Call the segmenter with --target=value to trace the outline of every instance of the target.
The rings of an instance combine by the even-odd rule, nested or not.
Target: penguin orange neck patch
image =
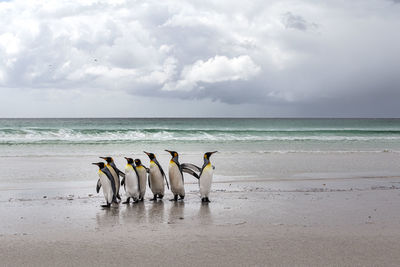
[[[127,163],[126,168],[133,169],[132,165],[128,164]]]

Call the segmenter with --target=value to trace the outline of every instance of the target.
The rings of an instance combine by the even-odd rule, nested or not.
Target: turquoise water
[[[126,165],[125,156],[140,158],[146,166],[150,161],[143,151],[155,152],[161,165],[167,170],[170,156],[164,149],[179,151],[181,162],[188,162],[202,166],[204,152],[218,150],[212,159],[215,168],[215,181],[250,180],[273,180],[356,177],[388,177],[397,176],[400,171],[400,119],[0,119],[0,188],[34,188],[44,181],[52,186],[52,182],[87,182],[92,188],[97,180],[97,169],[90,163],[100,161],[99,156],[112,156],[121,168]],[[197,182],[188,177],[187,182]],[[64,187],[58,183],[55,187]]]
[[[159,150],[163,147],[177,147],[186,151],[218,148],[229,151],[291,152],[306,151],[400,151],[400,119],[0,119],[0,142],[1,152],[8,155],[14,151],[22,152],[25,148],[30,154],[34,152],[48,154],[72,150],[76,153],[90,154],[89,150],[97,151],[96,147],[108,149],[126,147],[133,149],[144,149],[148,147]]]

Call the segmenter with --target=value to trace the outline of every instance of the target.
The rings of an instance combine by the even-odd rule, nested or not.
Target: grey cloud
[[[319,26],[315,23],[310,23],[306,21],[303,17],[299,15],[295,15],[290,12],[288,12],[282,15],[282,22],[287,29],[295,29],[303,31],[306,31],[311,28],[314,29],[318,27]]]

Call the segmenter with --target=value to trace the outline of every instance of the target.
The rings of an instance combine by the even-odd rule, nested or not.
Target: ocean
[[[170,155],[164,149],[174,150],[180,152],[180,161],[202,165],[204,152],[219,150],[211,160],[216,167],[215,182],[267,180],[276,181],[310,179],[336,179],[346,177],[360,178],[371,177],[396,177],[400,171],[399,163],[400,149],[400,119],[259,119],[239,118],[235,119],[213,118],[149,118],[135,119],[126,118],[88,119],[0,119],[0,186],[1,190],[44,187],[44,182],[47,187],[59,188],[82,182],[86,186],[94,186],[97,178],[97,169],[90,163],[100,161],[99,156],[113,156],[122,170],[125,164],[125,156],[139,158],[148,166],[148,158],[142,151],[154,152],[166,170]],[[187,178],[188,184],[197,182]]]
[[[154,148],[171,146],[197,148],[209,147],[213,149],[219,147],[232,151],[294,152],[299,151],[362,151],[400,150],[400,119],[247,119],[208,119],[158,119],[154,118],[138,119],[100,119],[0,119],[0,143],[3,157],[5,152],[14,155],[21,152],[17,148],[22,147],[33,154],[64,153],[65,147],[69,147],[79,154],[88,154],[86,147],[114,147],[118,148],[122,146],[132,148],[149,146]],[[50,145],[54,149],[47,149]]]

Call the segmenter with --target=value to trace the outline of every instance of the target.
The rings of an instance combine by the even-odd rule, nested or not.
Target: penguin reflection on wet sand
[[[120,186],[120,181],[119,176],[124,177],[125,177],[125,174],[117,168],[112,157],[100,157],[98,158],[104,159],[107,163],[107,165],[106,165],[109,170],[114,178],[116,187],[116,196],[120,201],[121,199],[119,192]]]
[[[134,203],[137,203],[139,199],[140,195],[140,191],[138,173],[134,164],[133,158],[129,158],[125,157],[127,161],[127,163],[125,169],[125,177],[122,179],[121,184],[124,187],[127,199],[126,200],[123,204],[128,204],[130,203],[130,199],[132,198]]]
[[[173,192],[174,198],[169,200],[171,201],[177,201],[179,196],[181,201],[185,198],[184,180],[183,172],[189,173],[198,179],[199,177],[193,170],[184,167],[185,165],[183,164],[181,165],[178,160],[179,156],[177,152],[176,151],[164,150],[170,153],[172,157],[169,163],[169,167],[168,170],[169,174],[169,178],[172,194]]]
[[[106,205],[102,205],[100,206],[109,208],[111,205],[111,203],[118,203],[116,199],[116,191],[115,182],[114,178],[109,170],[102,161],[97,163],[92,163],[93,165],[97,165],[99,168],[98,172],[99,178],[96,188],[98,194],[101,186],[103,189],[103,194],[105,198],[106,202]]]
[[[202,202],[206,203],[210,202],[209,198],[209,194],[211,190],[212,179],[213,177],[213,172],[215,168],[211,163],[210,160],[211,155],[217,152],[218,151],[213,151],[215,152],[206,152],[204,155],[204,163],[201,169],[199,177],[199,185],[201,198]]]
[[[156,201],[158,197],[161,200],[164,196],[164,178],[166,182],[169,190],[169,185],[164,172],[161,166],[153,153],[149,153],[144,151],[145,154],[147,154],[150,160],[149,175],[149,186],[153,193],[153,197],[152,201]]]

